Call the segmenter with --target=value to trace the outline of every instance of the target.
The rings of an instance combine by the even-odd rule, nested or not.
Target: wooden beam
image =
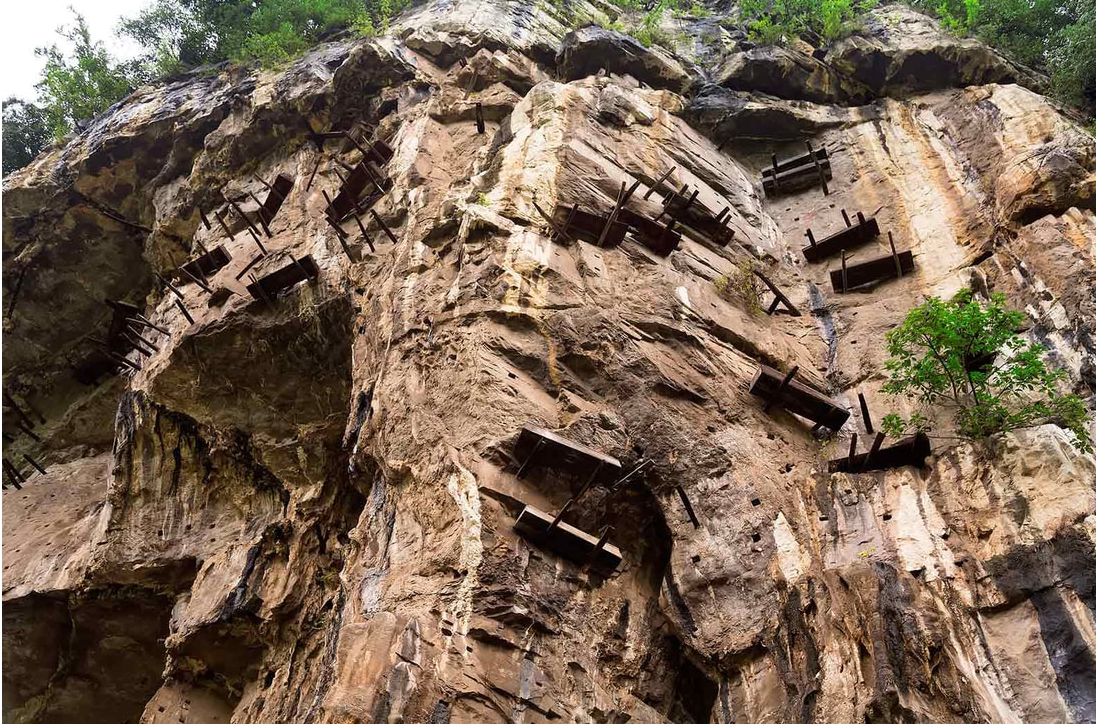
[[[547,513],[527,504],[517,518],[514,529],[528,539],[579,564],[588,564],[593,569],[606,573],[614,571],[623,559],[619,548],[606,542],[598,549],[598,539],[566,523],[562,523],[550,528],[553,517]]]
[[[835,292],[843,293],[869,283],[887,280],[899,276],[899,271],[904,274],[914,271],[914,263],[912,251],[908,250],[847,267],[843,275],[841,270],[830,271],[831,284]]]

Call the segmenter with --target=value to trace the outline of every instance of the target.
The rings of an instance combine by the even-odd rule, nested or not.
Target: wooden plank
[[[802,166],[806,166],[813,169],[814,165],[810,151],[782,161],[776,161],[777,169],[781,172]],[[826,147],[814,150],[814,157],[825,166],[829,163],[828,151]],[[768,167],[762,169],[762,174],[763,178],[773,176],[773,167]]]
[[[633,233],[638,240],[654,252],[662,256],[667,256],[678,248],[682,237],[679,233],[660,223],[646,218],[626,208],[621,208],[617,219],[632,229]]]
[[[528,539],[579,564],[588,564],[598,572],[609,573],[616,569],[622,560],[621,551],[616,546],[606,543],[599,547],[599,539],[562,521],[551,528],[554,516],[526,504],[515,522],[514,529]],[[591,561],[591,555],[595,556]]]
[[[292,189],[295,181],[291,178],[282,174],[278,174],[267,195],[262,204],[260,211],[260,217],[268,224],[272,221]]]
[[[172,274],[172,278],[186,278],[184,273],[188,273],[194,277],[201,278],[209,277],[231,262],[231,256],[222,245],[215,248],[180,267]]]
[[[835,431],[841,429],[851,414],[831,399],[810,387],[793,379],[782,391],[776,404],[795,414]],[[751,394],[767,400],[776,394],[786,375],[766,365],[760,365],[751,382],[749,390]]]
[[[898,273],[893,257],[888,255],[859,264],[847,266],[846,272],[848,285],[847,289],[842,282],[842,270],[835,270],[830,272],[831,283],[835,292],[841,293],[872,282],[881,281],[897,277]],[[898,253],[898,259],[903,274],[909,273],[914,270],[913,252],[908,250]]]
[[[801,250],[807,262],[817,262],[842,251],[858,247],[878,236],[880,232],[877,220],[872,216],[863,222],[840,230],[811,245],[806,246]]]
[[[607,219],[602,216],[561,204],[558,204],[553,212],[552,219],[554,223],[558,228],[562,229],[570,216],[570,222],[566,228],[566,236],[581,239],[595,245],[602,236]],[[612,248],[620,245],[623,241],[628,229],[626,224],[616,220],[611,226],[602,243],[602,248]]]
[[[319,268],[312,256],[308,255],[300,259],[295,260],[286,266],[261,278],[247,286],[247,291],[256,299],[272,298],[276,295],[300,282],[316,278],[319,274]]]
[[[903,439],[889,447],[879,449],[874,453],[864,453],[829,461],[828,467],[829,473],[844,472],[858,472],[891,469],[908,465],[923,468],[926,458],[932,454],[930,441],[924,433],[917,433],[916,435]]]
[[[818,171],[812,164],[785,170],[782,167],[777,177],[777,183],[774,184],[772,177],[763,177],[763,190],[768,194],[781,193],[804,188],[814,185],[819,180]],[[821,165],[823,173],[827,179],[832,179],[832,170],[828,161],[823,161]]]
[[[611,482],[620,476],[621,464],[617,459],[581,444],[567,439],[550,430],[527,422],[523,428],[514,449],[514,457],[521,462],[524,469],[530,465],[550,468],[559,471],[566,471],[581,477],[585,477],[597,473],[599,479]]]

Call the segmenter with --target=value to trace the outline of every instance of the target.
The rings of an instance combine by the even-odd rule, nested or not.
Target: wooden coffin
[[[553,212],[553,220],[558,228],[564,230],[564,234],[571,238],[577,238],[594,244],[598,243],[603,229],[608,220],[606,217],[582,210],[574,206],[567,206],[559,204]],[[622,243],[628,228],[627,225],[618,220],[613,222],[609,232],[601,243],[602,248],[612,248],[618,246]]]
[[[681,234],[658,222],[646,218],[626,208],[621,208],[617,219],[632,228],[635,238],[657,254],[667,256],[679,247],[681,239]]]
[[[841,472],[860,472],[891,469],[908,465],[923,468],[927,457],[932,454],[930,442],[925,434],[919,433],[913,436],[905,438],[890,446],[880,449],[873,455],[867,452],[848,457],[828,461],[828,469],[830,473]]]
[[[597,548],[598,539],[562,521],[553,528],[549,528],[554,516],[527,504],[520,513],[514,527],[516,531],[531,541],[573,561],[580,564],[590,563],[591,567],[601,573],[607,574],[615,570],[622,560],[621,552],[616,546],[606,543],[601,549]],[[591,559],[596,549],[596,558]]]
[[[873,216],[862,222],[843,229],[828,236],[812,245],[807,246],[802,249],[803,255],[808,262],[817,262],[842,251],[858,247],[878,236],[880,232],[877,220]]]
[[[782,391],[776,404],[795,414],[835,431],[841,429],[851,414],[835,402],[812,388],[793,379]],[[777,391],[784,378],[784,374],[768,366],[760,365],[751,382],[749,392],[768,401]]]
[[[301,282],[319,277],[319,268],[310,254],[267,275],[247,286],[247,291],[256,299],[269,299]]]
[[[571,473],[584,479],[597,471],[599,482],[613,482],[618,478],[621,471],[621,464],[617,459],[581,444],[567,439],[545,428],[527,423],[519,435],[514,451],[515,458],[526,467],[540,466]]]
[[[842,293],[869,283],[887,280],[899,276],[898,269],[900,265],[902,275],[910,273],[914,270],[914,261],[912,251],[907,250],[897,254],[897,257],[890,255],[853,265],[848,265],[844,272],[839,268],[830,272],[831,283],[835,292]],[[843,280],[843,275],[847,282],[847,288]]]

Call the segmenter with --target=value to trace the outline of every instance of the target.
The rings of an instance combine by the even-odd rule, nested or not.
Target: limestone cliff
[[[966,286],[1005,293],[1079,394],[1096,392],[1096,141],[1039,94],[1040,78],[902,8],[881,7],[858,34],[829,48],[756,49],[712,19],[676,21],[677,51],[650,50],[614,32],[571,24],[612,19],[612,6],[586,0],[560,7],[498,0],[434,0],[408,11],[384,38],[331,40],[279,71],[212,68],[138,90],[73,139],[7,180],[3,193],[5,456],[28,480],[3,494],[3,720],[15,722],[799,722],[1096,722],[1096,466],[1051,425],[1001,437],[990,449],[938,438],[926,467],[831,475],[825,463],[866,433],[857,392],[877,418],[899,403],[881,394],[884,334],[927,294],[946,295]],[[875,217],[883,233],[859,257],[889,253],[886,234],[914,255],[915,271],[855,293],[832,293],[834,262],[805,263],[806,228],[821,236],[843,227],[840,210]],[[554,209],[610,213],[623,189],[639,182],[624,208],[644,220],[679,215],[680,244],[666,256],[641,243],[634,229],[617,245],[585,239]],[[594,484],[567,509],[564,522],[620,550],[620,564],[604,572],[514,532],[524,505],[555,514],[588,479]],[[835,435],[748,394],[759,363],[789,371],[854,414]],[[570,474],[565,458],[532,465],[514,449],[527,422],[619,460],[621,476]],[[717,291],[714,281],[751,259],[803,314],[761,314]],[[815,183],[778,195],[762,190],[762,167],[802,152],[806,141],[829,158],[828,195]]]

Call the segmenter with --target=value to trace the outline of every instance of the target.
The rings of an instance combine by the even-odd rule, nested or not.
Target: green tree
[[[2,171],[4,176],[29,164],[50,141],[51,137],[45,112],[37,106],[12,96],[2,103],[3,124],[2,133]]]
[[[390,18],[408,4],[410,0],[153,0],[152,4],[135,17],[122,22],[119,29],[122,34],[130,37],[148,50],[145,62],[159,74],[168,74],[196,66],[230,60],[238,62],[256,62],[269,66],[282,62],[306,49],[334,31],[351,28],[366,35],[386,26]]]
[[[1069,431],[1078,450],[1092,451],[1092,443],[1086,427],[1087,413],[1083,400],[1075,394],[1059,394],[1056,384],[1065,373],[1048,371],[1042,358],[1045,351],[1039,344],[1025,342],[1015,331],[1025,321],[1022,313],[1007,309],[1003,295],[995,294],[985,304],[975,299],[969,288],[948,301],[933,297],[910,312],[904,322],[885,336],[890,359],[884,364],[890,377],[882,389],[887,393],[915,399],[927,408],[950,408],[955,411],[958,434],[965,439],[983,439],[996,433],[1052,422]],[[886,415],[881,426],[889,435],[899,435],[910,429],[929,429],[929,418],[919,411],[907,419],[895,414]]]
[[[48,48],[39,48],[35,52],[46,59],[42,79],[36,86],[49,129],[55,137],[61,138],[80,122],[93,118],[129,93],[134,85],[148,76],[140,67],[131,63],[119,63],[111,57],[101,42],[93,42],[83,16],[74,10],[74,26],[58,29],[59,34],[67,41],[70,48],[68,52],[56,44]]]

